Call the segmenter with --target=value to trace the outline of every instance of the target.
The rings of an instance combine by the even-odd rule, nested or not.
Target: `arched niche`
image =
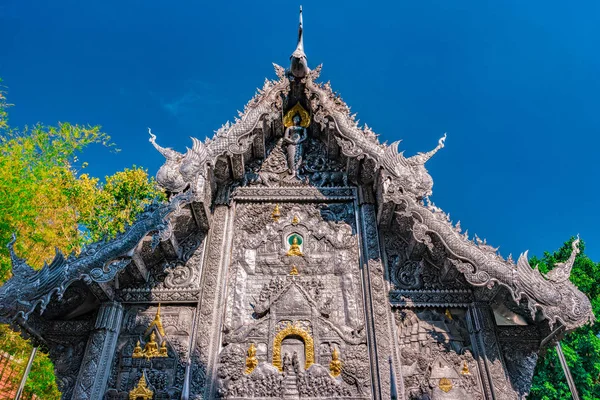
[[[288,337],[296,337],[301,339],[304,343],[304,354],[305,364],[304,368],[307,369],[315,363],[314,352],[314,341],[310,334],[304,329],[296,325],[288,324],[285,328],[278,332],[275,337],[273,343],[273,357],[272,364],[281,371],[283,371],[281,348],[282,349],[282,341]]]

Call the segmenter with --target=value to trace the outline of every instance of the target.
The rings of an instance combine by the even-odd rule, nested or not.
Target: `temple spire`
[[[303,78],[309,71],[307,60],[306,56],[304,52],[303,37],[303,27],[302,10],[302,6],[300,6],[299,20],[298,39],[297,46],[295,50],[290,57],[291,61],[290,71],[293,76],[299,78]]]
[[[304,53],[303,40],[303,27],[302,10],[302,6],[300,6],[299,15],[298,39],[296,51],[301,51],[303,55]]]

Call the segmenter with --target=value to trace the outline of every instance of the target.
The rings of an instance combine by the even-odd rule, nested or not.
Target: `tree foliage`
[[[115,148],[109,136],[101,131],[100,126],[88,126],[59,123],[56,127],[39,124],[21,129],[11,128],[8,123],[7,104],[4,93],[0,91],[0,284],[11,276],[10,256],[6,246],[13,233],[17,233],[16,252],[35,268],[41,268],[45,262],[51,261],[57,248],[65,253],[78,253],[83,244],[105,237],[109,238],[124,230],[149,203],[156,199],[163,200],[164,195],[144,169],[134,166],[106,177],[104,182],[87,174],[80,173],[87,163],[79,163],[78,156],[89,145],[101,145],[108,148]],[[26,388],[26,393],[35,394],[44,399],[56,399],[61,398],[55,382],[52,363],[44,353],[38,352]],[[0,349],[16,357],[28,357],[32,345],[4,326],[0,326]]]
[[[600,323],[596,322],[579,328],[565,337],[561,342],[564,354],[574,379],[581,400],[589,400],[600,399]],[[572,399],[571,395],[555,349],[550,347],[543,358],[538,361],[529,398],[538,400]],[[582,240],[580,244],[581,251],[576,257],[570,280],[575,285],[590,298],[595,316],[600,316],[600,263],[596,263],[584,254],[585,245]],[[571,252],[571,244],[575,238],[572,238],[554,253],[545,252],[542,258],[533,257],[530,261],[531,265],[538,264],[541,272],[546,273],[558,262],[563,262],[567,260]]]
[[[27,399],[35,395],[44,400],[59,400],[61,396],[56,383],[53,364],[45,352],[38,350],[31,369],[23,394],[22,398]],[[30,342],[21,338],[18,333],[14,332],[5,325],[0,325],[0,350],[5,353],[10,354],[13,358],[13,362],[22,367],[17,371],[21,372],[25,367],[32,349],[32,346]],[[12,385],[18,386],[22,375],[20,373],[13,376]]]

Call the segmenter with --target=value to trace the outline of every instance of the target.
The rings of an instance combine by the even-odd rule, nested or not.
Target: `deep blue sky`
[[[452,219],[500,248],[502,256],[530,249],[533,255],[557,248],[572,235],[580,233],[592,258],[600,261],[599,164],[597,154],[600,143],[600,1],[571,3],[563,2],[505,1],[397,1],[382,3],[347,1],[304,1],[305,47],[311,67],[323,62],[323,76],[360,117],[387,141],[402,139],[401,149],[408,155],[432,149],[443,132],[448,132],[446,147],[427,164],[435,183],[433,201],[451,215]],[[102,125],[122,151],[116,155],[101,148],[90,148],[83,156],[92,175],[103,176],[134,164],[144,166],[153,175],[164,160],[148,143],[147,125],[158,135],[158,143],[184,151],[190,136],[204,138],[237,113],[267,77],[274,78],[271,61],[286,66],[296,40],[298,4],[290,1],[215,2],[138,0],[66,1],[1,0],[0,5],[0,76],[9,90],[13,126],[42,122],[49,124],[64,121]]]

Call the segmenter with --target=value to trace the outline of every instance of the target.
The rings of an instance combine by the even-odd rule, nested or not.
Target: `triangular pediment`
[[[318,306],[308,293],[307,293],[293,277],[288,277],[288,282],[284,285],[282,289],[266,300],[262,303],[255,306],[254,311],[257,316],[262,316],[273,310],[280,316],[285,315],[311,315],[312,311],[318,309]]]

